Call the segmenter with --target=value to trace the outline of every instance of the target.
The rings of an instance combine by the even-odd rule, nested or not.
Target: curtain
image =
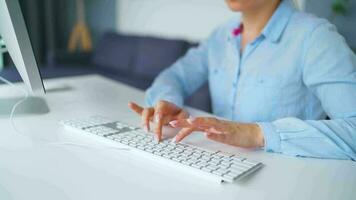
[[[66,27],[68,26],[67,13],[68,8],[67,1],[49,0],[20,0],[20,3],[22,11],[28,31],[32,46],[36,59],[39,64],[45,63],[52,54],[54,54],[59,49],[65,48],[66,41],[66,37],[65,35],[68,31]]]

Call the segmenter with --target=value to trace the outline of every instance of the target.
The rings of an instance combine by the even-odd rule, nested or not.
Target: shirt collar
[[[278,42],[289,21],[290,18],[296,9],[290,0],[282,0],[282,1],[275,12],[274,13],[267,24],[264,28],[262,32],[262,36],[263,35],[268,39],[269,39],[273,42]]]
[[[282,1],[272,16],[267,24],[262,31],[262,35],[273,42],[278,42],[278,41],[286,27],[290,18],[294,12],[295,8],[291,1],[292,0],[282,0]],[[243,26],[240,22],[237,27],[235,23],[234,23],[232,27],[230,28],[229,29],[228,39],[230,40],[232,38],[237,36],[241,33]]]

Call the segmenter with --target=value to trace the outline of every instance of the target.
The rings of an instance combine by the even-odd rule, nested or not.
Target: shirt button
[[[218,73],[218,70],[216,69],[214,69],[213,73],[216,74]]]
[[[233,87],[236,87],[237,86],[237,82],[233,82]]]

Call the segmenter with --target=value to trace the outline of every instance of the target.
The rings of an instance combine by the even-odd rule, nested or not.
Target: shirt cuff
[[[278,153],[281,152],[281,140],[279,135],[275,127],[272,123],[257,123],[263,131],[264,138],[265,142],[265,148],[264,146],[265,151],[270,152],[274,152]]]

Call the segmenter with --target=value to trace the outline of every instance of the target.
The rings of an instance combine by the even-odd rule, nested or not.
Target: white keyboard
[[[113,121],[99,116],[94,116],[86,119],[66,120],[61,122],[65,127],[76,131],[80,131],[85,134],[105,138],[114,142],[120,143],[127,146],[131,149],[138,150],[146,155],[155,159],[159,159],[164,162],[173,164],[179,168],[185,167],[188,171],[195,172],[195,174],[207,176],[220,182],[224,181],[228,182],[232,182],[245,176],[255,171],[262,166],[262,163],[253,161],[236,154],[231,154],[219,151],[213,151],[202,149],[198,147],[181,143],[175,144],[166,140],[159,143],[156,142],[153,135],[146,132],[143,129],[131,126],[117,121]]]

